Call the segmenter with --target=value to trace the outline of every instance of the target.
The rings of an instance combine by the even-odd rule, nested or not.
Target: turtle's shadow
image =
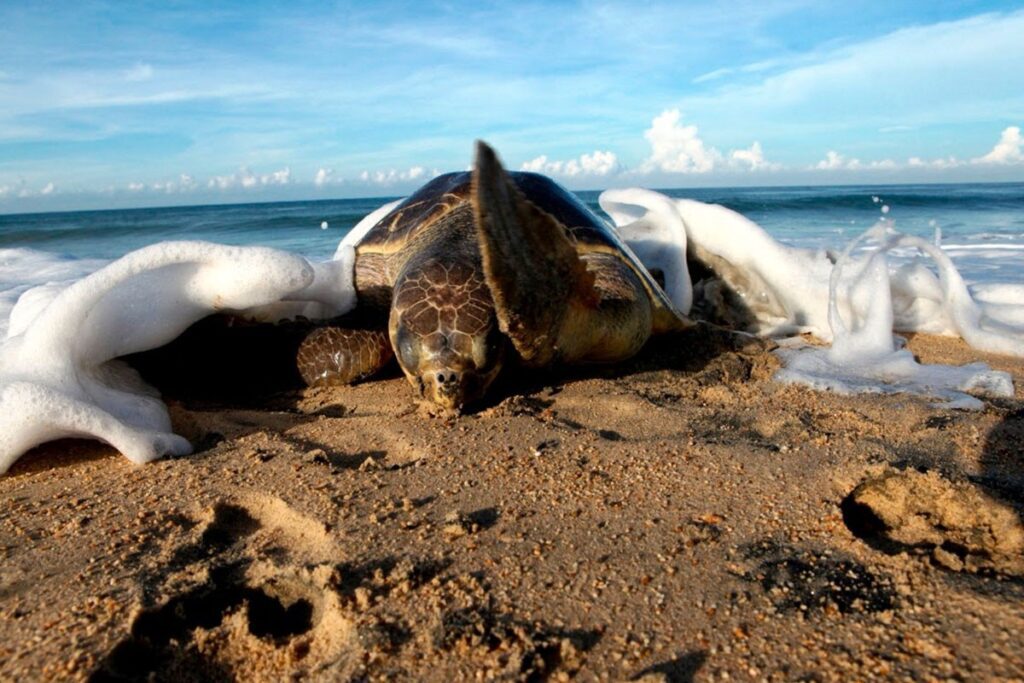
[[[617,380],[652,372],[670,371],[689,376],[698,375],[722,355],[740,351],[752,345],[763,347],[766,343],[748,335],[737,333],[709,324],[699,322],[686,331],[652,337],[637,355],[627,360],[613,363],[569,365],[535,369],[512,366],[504,370],[483,400],[476,404],[467,412],[474,413],[489,409],[514,396],[531,396],[545,392],[554,396],[563,386],[591,379],[606,379]]]

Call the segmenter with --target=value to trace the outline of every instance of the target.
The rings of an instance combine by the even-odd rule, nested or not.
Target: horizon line
[[[368,200],[394,200],[409,196],[420,188],[416,188],[411,192],[404,194],[391,194],[344,197],[296,199],[257,201],[229,201],[214,203],[147,205],[111,208],[66,209],[43,211],[28,211],[8,212],[0,208],[0,218],[24,216],[56,215],[72,213],[98,213],[128,211],[226,207],[235,206],[270,205]],[[795,184],[763,185],[716,185],[700,186],[656,187],[644,188],[659,192],[689,190],[697,191],[739,189],[749,190],[762,189],[880,187],[958,186],[979,185],[1024,185],[1024,179],[1010,181],[946,181],[924,182],[877,183]],[[607,187],[600,189],[566,189],[573,194],[603,192],[609,189],[620,189]]]

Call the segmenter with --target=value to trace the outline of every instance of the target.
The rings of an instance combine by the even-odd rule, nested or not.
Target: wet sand
[[[496,387],[491,403],[456,419],[427,416],[397,372],[357,386],[286,393],[240,405],[180,399],[171,404],[176,429],[199,446],[192,456],[136,467],[108,447],[80,440],[48,444],[23,457],[0,482],[0,679],[280,680],[291,676],[318,680],[594,679],[664,681],[715,680],[1024,679],[1024,361],[972,352],[960,341],[918,335],[910,347],[925,362],[984,361],[1015,376],[1016,398],[987,400],[982,412],[942,410],[914,396],[838,396],[770,382],[776,359],[759,344],[741,348],[729,337],[693,332],[655,341],[626,365],[519,376]]]

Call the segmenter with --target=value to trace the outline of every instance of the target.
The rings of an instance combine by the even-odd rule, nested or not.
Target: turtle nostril
[[[440,385],[445,386],[457,384],[458,374],[454,372],[438,372],[436,376],[437,382]]]

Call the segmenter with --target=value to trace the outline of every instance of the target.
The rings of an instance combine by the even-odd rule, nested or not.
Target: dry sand
[[[107,447],[81,440],[51,444],[26,455],[0,482],[0,679],[20,680],[67,678],[187,680],[506,679],[714,680],[1023,679],[1024,646],[1024,361],[973,353],[959,341],[918,336],[910,346],[925,362],[984,360],[1015,375],[1017,397],[988,401],[982,413],[943,410],[913,396],[836,396],[770,382],[775,357],[759,346],[739,349],[726,338],[695,332],[654,341],[640,356],[623,366],[523,375],[496,388],[491,404],[454,420],[425,416],[398,373],[353,387],[308,390],[237,404],[182,399],[171,403],[176,428],[199,445],[195,455],[136,467]]]

